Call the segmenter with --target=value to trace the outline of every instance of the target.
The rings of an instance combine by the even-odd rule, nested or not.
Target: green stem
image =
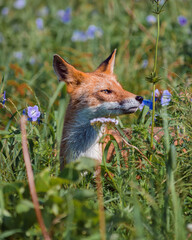
[[[151,134],[151,148],[153,148],[153,134],[155,122],[154,120],[155,116],[155,85],[153,82],[153,104],[152,115],[152,119]],[[152,159],[152,154],[150,157],[150,160],[152,160],[151,157]]]
[[[157,1],[157,33],[156,44],[155,55],[154,68],[153,72],[155,77],[157,74],[157,60],[158,50],[158,46],[160,30],[160,22],[159,13],[160,15],[159,10],[159,1]],[[152,115],[152,119],[151,136],[151,149],[153,149],[153,136],[155,121],[154,117],[155,119],[155,83],[153,83],[153,104]],[[152,153],[150,156],[150,162],[152,159]]]

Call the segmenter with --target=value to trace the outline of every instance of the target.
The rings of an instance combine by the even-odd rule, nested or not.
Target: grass
[[[0,239],[42,239],[42,235],[35,213],[29,190],[23,158],[20,127],[19,123],[23,110],[30,106],[38,105],[41,112],[41,124],[27,122],[28,146],[41,210],[45,224],[52,239],[80,239],[93,240],[100,239],[98,205],[94,172],[94,164],[92,160],[82,159],[67,166],[63,172],[59,172],[59,147],[65,110],[69,99],[64,82],[59,84],[52,68],[53,53],[59,54],[76,67],[84,71],[92,71],[117,47],[115,72],[124,88],[147,99],[151,99],[152,88],[145,78],[153,70],[154,64],[157,25],[147,23],[146,18],[155,9],[151,1],[79,1],[71,0],[69,5],[65,2],[39,1],[35,0],[19,10],[13,7],[15,0],[4,3],[0,1],[0,11],[5,7],[9,8],[8,16],[1,13],[0,42],[1,51],[0,62],[0,95],[2,93],[0,115]],[[190,10],[192,6],[191,1],[169,0],[160,16],[160,33],[157,64],[157,72],[161,79],[155,86],[161,91],[168,89],[172,95],[170,104],[166,107],[161,106],[160,101],[156,102],[157,119],[154,125],[164,128],[164,137],[158,142],[154,139],[154,149],[150,147],[151,136],[149,130],[152,116],[147,107],[133,115],[119,117],[120,125],[116,129],[122,133],[122,128],[132,128],[132,139],[124,137],[124,149],[129,151],[128,168],[126,168],[120,151],[116,145],[116,153],[111,163],[105,163],[103,158],[102,171],[102,181],[106,222],[106,239],[148,239],[192,239],[192,235],[186,226],[192,222],[192,198],[191,149],[192,145],[191,104],[192,94],[191,75],[192,53]],[[86,31],[91,23],[102,29],[104,35],[82,42],[72,42],[71,38],[74,30]],[[71,6],[72,12],[71,21],[65,25],[57,15],[57,11]],[[177,20],[178,15],[183,15],[189,20],[185,26],[180,26]],[[44,28],[40,31],[35,23],[37,16],[44,20]],[[6,102],[2,105],[3,91],[6,91]],[[48,14],[42,15],[43,7],[48,7]],[[16,52],[22,52],[22,57],[18,58]],[[112,179],[105,172],[114,174]],[[151,164],[146,160],[153,156]],[[148,60],[148,64],[144,67],[144,60]],[[107,153],[107,147],[104,152],[104,158]],[[110,141],[115,144],[113,137]]]

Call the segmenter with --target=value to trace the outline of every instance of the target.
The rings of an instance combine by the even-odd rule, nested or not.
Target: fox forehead
[[[75,91],[71,92],[71,98],[77,98],[81,95],[89,97],[95,97],[97,92],[99,92],[103,90],[111,90],[114,92],[119,92],[124,91],[124,90],[120,84],[116,79],[116,76],[113,74],[110,75],[106,74],[100,74],[86,73],[86,77],[84,74],[84,78],[83,81],[75,87]],[[109,101],[109,96],[105,100],[107,101],[108,98]]]
[[[120,84],[117,80],[115,75],[114,74],[110,74],[112,75],[101,73],[103,74],[97,74],[89,73],[88,72],[86,82],[85,80],[82,84],[84,88],[86,84],[87,85],[91,87],[93,86],[92,90],[93,89],[95,91],[102,89],[110,89],[118,87],[122,88]]]

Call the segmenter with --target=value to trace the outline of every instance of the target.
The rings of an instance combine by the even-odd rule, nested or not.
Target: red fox
[[[123,89],[117,80],[113,72],[114,67],[116,50],[114,50],[108,58],[102,62],[94,72],[86,73],[78,70],[71,65],[58,55],[54,55],[53,64],[54,70],[60,81],[64,81],[67,85],[67,91],[70,96],[70,101],[66,112],[60,149],[60,167],[63,168],[65,164],[75,160],[83,156],[95,159],[101,162],[102,160],[102,147],[99,141],[102,133],[97,131],[91,124],[90,121],[95,118],[115,116],[125,114],[130,114],[136,112],[144,97],[138,96]]]

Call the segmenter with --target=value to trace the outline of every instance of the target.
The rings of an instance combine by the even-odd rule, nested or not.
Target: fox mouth
[[[130,107],[129,109],[125,109],[122,111],[126,114],[128,114],[135,113],[137,111],[138,107]]]
[[[130,109],[116,108],[110,109],[108,110],[117,111],[115,110],[119,111],[122,111],[122,114],[128,114],[135,113],[137,111],[138,107],[139,106],[135,107],[137,106],[133,107],[128,108]]]

